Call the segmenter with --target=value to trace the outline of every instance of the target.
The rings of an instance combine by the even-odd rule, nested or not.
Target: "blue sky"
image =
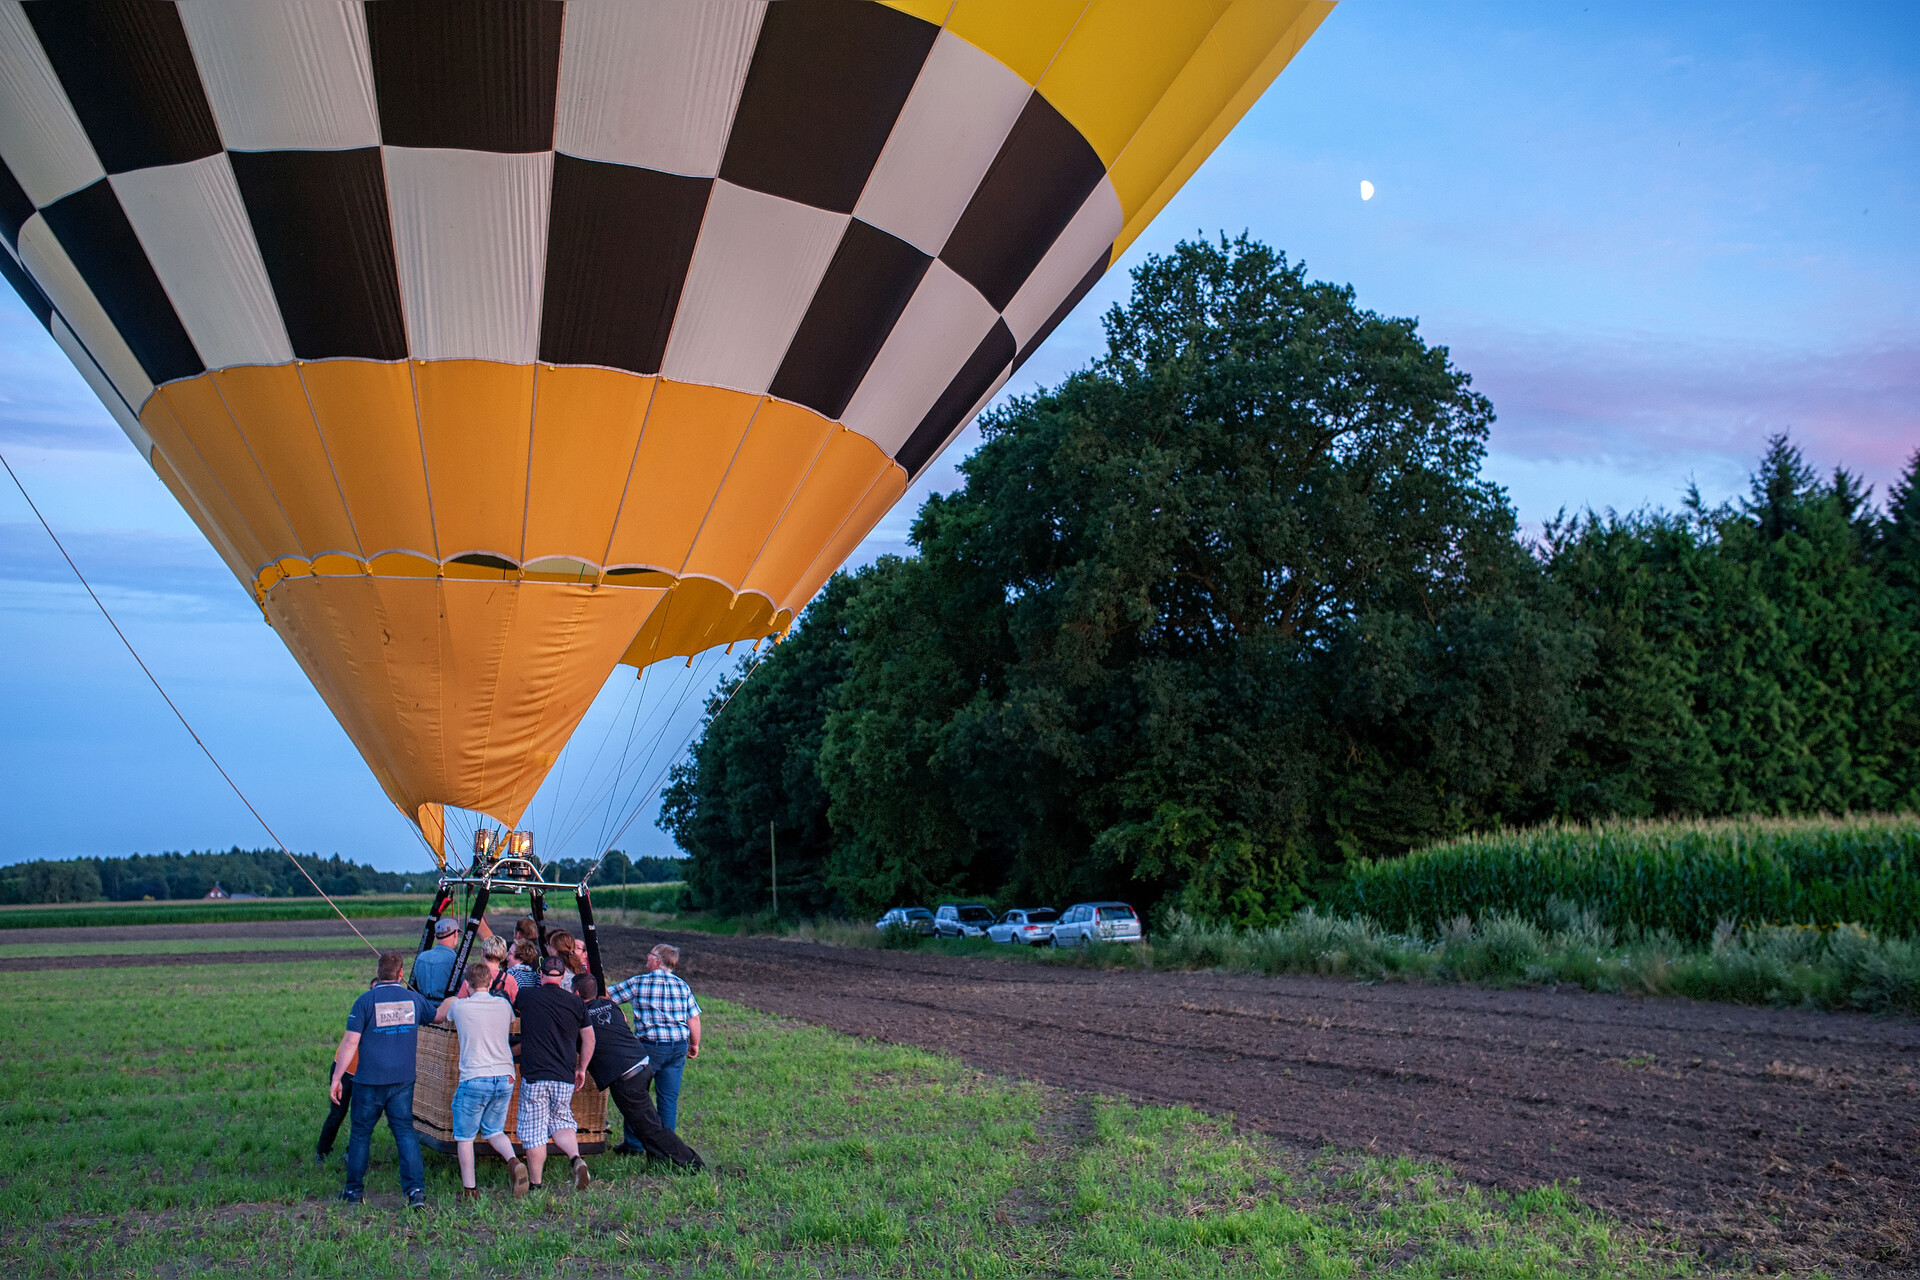
[[[1883,493],[1920,437],[1920,5],[1454,4],[1348,0],[1127,256],[1123,268],[1185,236],[1248,230],[1308,264],[1312,276],[1353,283],[1364,307],[1419,319],[1425,338],[1447,346],[1498,410],[1487,467],[1531,525],[1562,509],[1673,505],[1690,481],[1712,500],[1735,495],[1769,434],[1789,430],[1818,466],[1848,465]],[[0,446],[177,701],[291,846],[404,869],[424,866],[422,849],[259,614],[35,322],[8,294],[0,306]],[[166,711],[8,486],[0,492],[0,785],[9,832],[0,860],[262,844],[261,833]],[[1100,313],[1127,290],[1125,270],[1111,273],[1009,390],[1051,383],[1101,350]],[[593,806],[577,778],[638,686],[622,669],[576,738],[583,759],[532,814]],[[857,563],[899,549],[920,497],[955,485],[950,463],[974,443],[969,431],[854,556]],[[645,816],[621,842],[631,853],[671,851]]]

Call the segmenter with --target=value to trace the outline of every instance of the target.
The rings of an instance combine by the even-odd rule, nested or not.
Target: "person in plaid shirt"
[[[646,1044],[657,1066],[652,1083],[661,1120],[669,1131],[676,1130],[678,1098],[685,1061],[698,1057],[701,1039],[701,1010],[689,986],[673,972],[681,955],[677,947],[662,942],[649,951],[644,972],[609,986],[607,997],[616,1003],[631,1002],[635,1036]]]

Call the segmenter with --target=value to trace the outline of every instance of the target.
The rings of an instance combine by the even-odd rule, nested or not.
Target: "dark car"
[[[933,913],[923,907],[890,908],[875,924],[875,928],[883,932],[891,928],[898,928],[922,935],[931,935],[935,931]]]
[[[996,916],[992,910],[981,904],[942,904],[934,915],[935,935],[941,937],[984,937],[988,928],[996,922]]]

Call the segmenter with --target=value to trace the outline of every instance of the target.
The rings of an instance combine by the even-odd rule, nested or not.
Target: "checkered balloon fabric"
[[[0,268],[265,611],[404,812],[444,801],[515,819],[609,671],[780,632],[874,524],[1066,315],[1288,61],[1331,6],[1309,0],[0,0]]]

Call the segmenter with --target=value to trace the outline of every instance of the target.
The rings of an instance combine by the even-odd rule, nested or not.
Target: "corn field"
[[[1665,931],[1684,941],[1707,941],[1723,920],[1735,926],[1857,924],[1885,938],[1920,935],[1920,816],[1881,816],[1832,818],[1646,822],[1546,827],[1466,837],[1430,846],[1400,859],[1354,863],[1325,905],[1337,912],[1368,917],[1387,927],[1429,932],[1455,917],[1505,913],[1544,923],[1572,908],[1594,913],[1607,925],[1627,935]]]

